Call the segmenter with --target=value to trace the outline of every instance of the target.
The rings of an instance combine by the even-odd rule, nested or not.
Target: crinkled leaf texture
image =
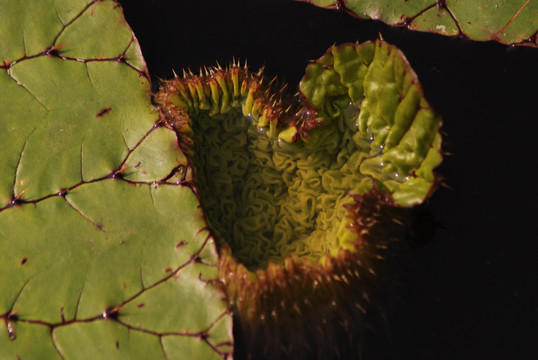
[[[148,359],[227,358],[232,350],[231,317],[227,311],[223,293],[216,283],[218,258],[195,195],[184,175],[186,159],[179,149],[175,134],[159,124],[159,113],[151,106],[149,76],[136,39],[124,19],[120,5],[116,1],[63,0],[49,1],[11,0],[0,3],[0,58],[2,62],[0,70],[0,132],[2,140],[0,151],[0,318],[0,358],[51,359],[143,358]]]
[[[365,327],[385,300],[378,290],[391,286],[391,258],[412,231],[407,229],[409,219],[402,209],[420,204],[430,195],[438,181],[434,171],[441,161],[440,118],[427,103],[416,75],[399,49],[381,40],[333,46],[320,58],[310,63],[300,83],[298,96],[291,101],[263,82],[262,72],[252,73],[237,64],[205,71],[198,76],[188,73],[163,83],[154,100],[181,135],[181,144],[188,154],[208,223],[227,244],[222,246],[220,271],[226,285],[230,304],[236,314],[237,354],[250,359],[303,359],[358,358]]]
[[[298,0],[308,2],[319,7],[332,8],[344,8],[358,18],[380,20],[390,25],[399,26],[405,26],[413,30],[430,32],[448,36],[459,36],[479,41],[497,41],[504,44],[522,45],[538,47],[538,1],[530,0],[409,0]]]
[[[358,161],[352,167],[361,183],[353,191],[360,194],[371,189],[373,179],[389,190],[396,204],[407,207],[414,206],[423,202],[435,188],[436,180],[434,170],[442,161],[441,151],[440,118],[427,103],[417,77],[404,56],[397,48],[381,40],[358,45],[348,44],[330,48],[324,56],[309,65],[300,85],[300,90],[317,112],[317,119],[326,125],[339,118],[353,131],[352,140],[357,149],[356,158],[348,162]]]

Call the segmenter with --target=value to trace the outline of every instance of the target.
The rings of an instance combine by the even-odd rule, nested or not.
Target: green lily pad
[[[222,291],[215,281],[218,275],[216,250],[199,207],[199,201],[188,183],[169,180],[187,164],[173,131],[162,126],[159,114],[150,101],[150,81],[138,44],[116,1],[10,1],[0,4],[0,29],[5,36],[0,47],[0,55],[4,61],[0,69],[0,86],[3,91],[0,98],[2,146],[0,152],[0,311],[4,326],[0,334],[0,357],[29,359],[160,358],[175,359],[189,353],[194,358],[226,357],[232,350],[231,322]]]
[[[344,8],[349,12],[359,18],[366,19],[380,20],[390,25],[397,26],[405,26],[413,30],[430,32],[450,36],[459,36],[478,41],[497,41],[504,44],[521,45],[538,47],[538,2],[531,0],[506,0],[500,1],[478,0],[438,0],[416,1],[384,0],[347,0],[343,2],[339,0],[300,0],[325,8]]]

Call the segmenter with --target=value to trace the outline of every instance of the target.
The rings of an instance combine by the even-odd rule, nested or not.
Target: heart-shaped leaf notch
[[[390,243],[403,236],[402,208],[420,204],[431,193],[436,181],[433,170],[441,161],[440,119],[431,109],[424,98],[417,77],[400,51],[382,40],[360,44],[347,44],[330,48],[324,56],[308,66],[297,96],[289,97],[274,85],[264,82],[262,72],[253,73],[235,63],[226,68],[214,68],[196,76],[190,73],[163,83],[155,100],[166,116],[171,128],[175,129],[192,171],[194,188],[199,196],[208,224],[219,243],[221,277],[226,285],[230,303],[239,316],[247,347],[278,358],[283,355],[296,357],[309,353],[324,358],[331,353],[340,335],[363,325],[355,320],[367,312],[369,299],[382,267],[380,263]],[[321,324],[333,324],[342,331],[321,331]]]

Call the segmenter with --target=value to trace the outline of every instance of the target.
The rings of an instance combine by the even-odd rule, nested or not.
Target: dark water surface
[[[419,77],[429,102],[443,116],[444,148],[449,153],[439,171],[450,188],[439,188],[427,205],[436,221],[442,224],[432,242],[410,253],[410,279],[401,288],[397,305],[389,315],[389,336],[374,337],[371,348],[364,354],[366,359],[535,359],[538,353],[538,238],[536,231],[538,222],[538,156],[536,132],[538,119],[538,49],[506,46],[494,43],[478,43],[388,27],[380,23],[359,21],[344,13],[316,8],[307,4],[288,1],[176,1],[155,0],[142,2],[121,1],[127,18],[139,40],[156,88],[158,78],[170,78],[174,68],[177,72],[187,67],[196,72],[201,65],[228,64],[233,58],[246,59],[253,70],[265,65],[268,76],[278,75],[293,87],[297,86],[308,60],[318,58],[334,43],[373,40],[381,33],[384,39],[402,49]]]

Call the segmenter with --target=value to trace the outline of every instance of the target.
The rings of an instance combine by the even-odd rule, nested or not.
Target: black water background
[[[439,188],[427,206],[440,224],[433,242],[411,253],[412,277],[401,290],[398,306],[389,315],[390,339],[381,335],[365,359],[535,359],[538,355],[538,268],[537,203],[538,155],[536,135],[538,116],[538,49],[506,46],[494,43],[479,43],[388,27],[378,22],[357,20],[342,12],[319,9],[307,4],[288,1],[239,1],[235,0],[187,1],[150,0],[142,2],[125,0],[121,2],[128,20],[138,38],[156,89],[157,78],[171,78],[173,69],[179,72],[185,67],[197,71],[201,65],[229,64],[233,58],[246,59],[253,70],[265,64],[267,76],[278,76],[296,88],[308,60],[318,58],[333,44],[375,39],[379,35],[402,50],[417,73],[430,103],[443,117],[444,149],[450,154],[439,169],[449,188]]]

